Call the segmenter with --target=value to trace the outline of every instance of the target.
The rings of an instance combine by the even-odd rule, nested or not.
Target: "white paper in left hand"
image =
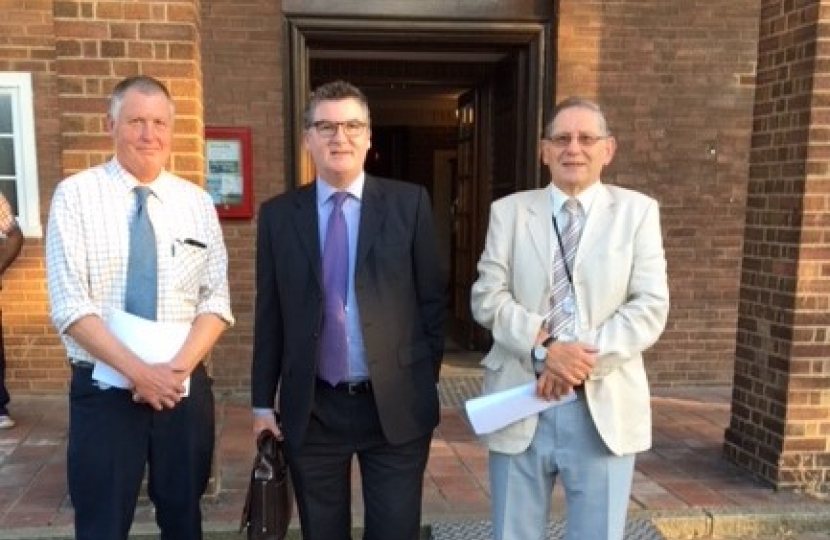
[[[182,347],[191,329],[191,325],[186,323],[175,323],[151,321],[117,309],[113,309],[106,314],[106,324],[109,330],[126,346],[140,358],[149,364],[169,362]],[[92,376],[97,381],[118,388],[131,388],[129,380],[116,370],[104,362],[98,361],[95,365]],[[189,378],[184,382],[186,396],[189,391]]]
[[[472,427],[477,435],[488,434],[533,414],[539,413],[549,408],[568,403],[576,399],[576,395],[573,391],[557,400],[544,400],[536,395],[536,381],[470,399],[465,402],[465,408]]]

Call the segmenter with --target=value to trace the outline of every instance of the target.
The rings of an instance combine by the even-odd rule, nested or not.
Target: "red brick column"
[[[830,262],[830,144],[830,93],[826,84],[830,71],[826,60],[830,13],[820,9],[824,2],[764,2],[761,10],[758,62],[742,274],[731,423],[726,432],[725,456],[779,487],[827,491],[830,478]]]
[[[57,58],[56,62],[63,143],[62,165],[65,175],[106,161],[112,155],[112,143],[106,131],[105,116],[108,95],[116,83],[124,77],[139,74],[154,76],[165,83],[173,95],[176,104],[177,116],[170,170],[196,183],[203,184],[203,100],[200,46],[200,12],[199,0],[141,2],[64,0],[54,4]]]

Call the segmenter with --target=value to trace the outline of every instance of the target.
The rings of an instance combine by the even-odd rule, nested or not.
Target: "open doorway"
[[[313,173],[301,146],[301,115],[305,97],[312,88],[328,80],[345,79],[361,88],[369,98],[372,117],[372,149],[367,159],[367,172],[424,185],[433,199],[435,220],[450,275],[450,317],[448,333],[451,343],[462,349],[485,349],[490,337],[471,319],[468,293],[476,275],[475,266],[483,247],[490,201],[505,194],[537,185],[539,176],[538,141],[544,110],[542,95],[548,95],[548,26],[536,23],[518,23],[505,26],[489,23],[457,22],[450,25],[436,21],[352,20],[287,18],[290,59],[287,77],[288,101],[286,137],[290,153],[286,177],[309,182]]]

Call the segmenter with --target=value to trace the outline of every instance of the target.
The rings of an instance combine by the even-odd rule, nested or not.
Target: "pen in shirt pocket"
[[[183,241],[184,244],[199,248],[204,249],[206,248],[206,244],[200,241],[190,238],[185,238]]]
[[[200,241],[190,238],[186,238],[184,239],[176,239],[171,248],[171,255],[175,257],[176,253],[176,244],[182,244],[191,246],[197,248],[202,249],[206,249],[206,244]]]

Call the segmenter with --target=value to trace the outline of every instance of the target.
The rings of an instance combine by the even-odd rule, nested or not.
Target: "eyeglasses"
[[[611,135],[606,135],[602,136],[598,135],[580,134],[575,137],[580,146],[585,148],[594,146],[598,141],[609,138]],[[555,147],[560,148],[566,148],[570,146],[574,138],[573,134],[560,134],[545,138]]]
[[[341,122],[337,122],[324,120],[320,120],[312,123],[312,127],[314,127],[319,135],[325,138],[333,138],[341,125],[343,128],[344,134],[348,137],[357,137],[363,134],[368,124],[358,120],[350,120]]]

